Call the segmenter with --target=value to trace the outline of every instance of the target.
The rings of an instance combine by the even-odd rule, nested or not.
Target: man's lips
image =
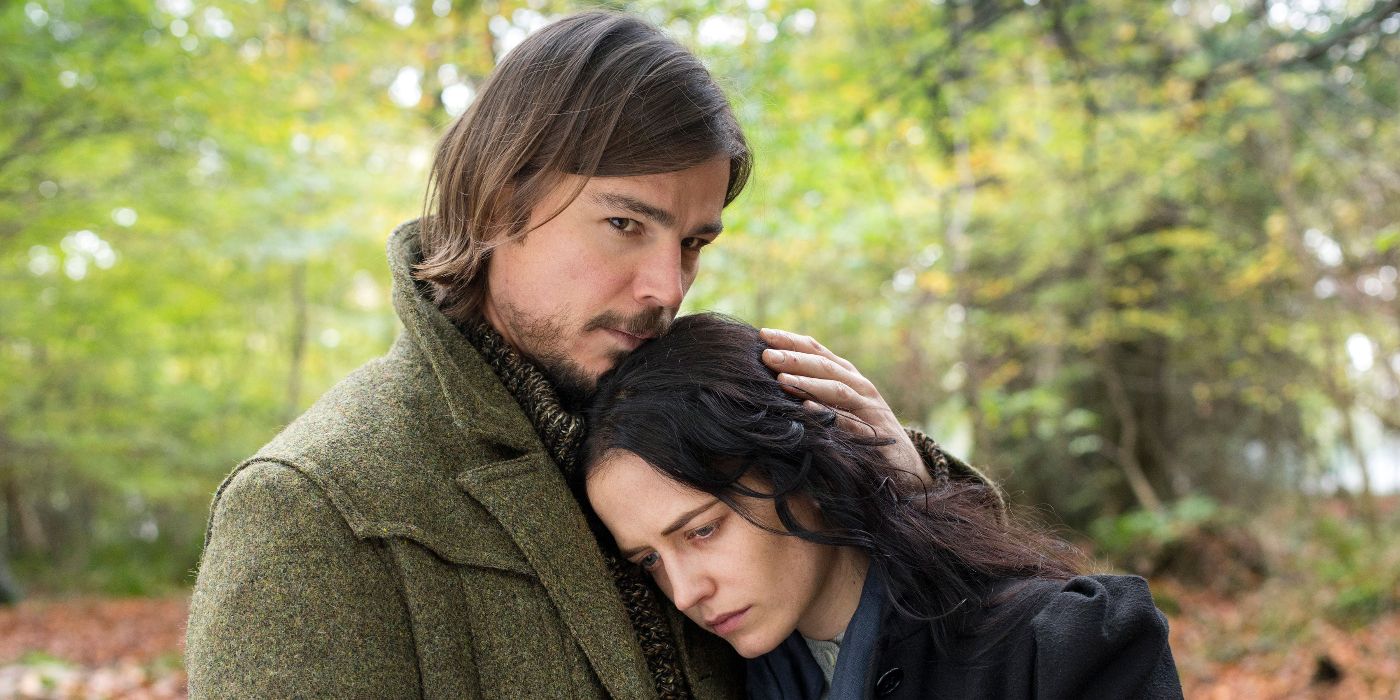
[[[744,616],[749,610],[751,606],[737,611],[723,614],[706,620],[706,626],[719,635],[723,636],[735,630],[743,621]]]
[[[655,336],[645,335],[637,335],[613,328],[605,328],[609,335],[621,342],[630,350],[634,350],[642,344]]]

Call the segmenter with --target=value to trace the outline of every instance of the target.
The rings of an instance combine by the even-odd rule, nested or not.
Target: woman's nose
[[[680,611],[685,612],[702,602],[712,595],[714,591],[714,583],[712,578],[702,570],[686,569],[688,570],[670,572],[672,601]]]

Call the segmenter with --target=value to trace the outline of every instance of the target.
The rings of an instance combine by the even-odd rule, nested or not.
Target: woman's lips
[[[721,636],[724,636],[737,629],[743,622],[750,607],[734,612],[723,615],[706,622],[713,632]]]

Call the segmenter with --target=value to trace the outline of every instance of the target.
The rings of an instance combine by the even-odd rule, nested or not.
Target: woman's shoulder
[[[1038,627],[1063,628],[1067,622],[1078,621],[1081,626],[1093,620],[1114,628],[1143,626],[1165,630],[1166,622],[1154,603],[1147,581],[1136,575],[1084,575],[1065,580],[1051,579],[1019,579],[999,581],[992,586],[988,609],[995,615],[1013,614],[1030,616],[1030,622]]]
[[[1138,698],[1173,700],[1183,697],[1168,641],[1166,620],[1154,604],[1146,581],[1135,576],[1097,576],[1064,579],[1005,579],[989,583],[980,605],[965,608],[955,622],[950,617],[946,645],[939,645],[939,625],[896,614],[876,677],[900,672],[908,691],[895,697],[1021,697],[1041,699]]]
[[[1112,575],[1076,576],[1068,580],[1046,579],[1021,579],[1000,581],[992,585],[981,620],[975,626],[983,632],[1018,630],[1022,639],[1033,640],[1037,648],[1077,649],[1075,653],[1112,654],[1136,647],[1166,648],[1168,630],[1166,618],[1156,607],[1146,581],[1138,576]]]
[[[1179,697],[1181,692],[1169,646],[1167,619],[1156,607],[1146,580],[1136,576],[1094,575],[1062,580],[1035,579],[998,584],[999,603],[994,599],[989,621],[1014,617],[1033,645],[1038,689],[1042,697],[1113,697],[1122,690],[1120,697]]]
[[[1123,621],[1139,620],[1154,626],[1165,628],[1165,619],[1157,609],[1146,580],[1137,575],[1094,575],[1076,577],[1064,583],[1060,589],[1047,603],[1046,612],[1053,613],[1062,608],[1081,611],[1092,610]]]

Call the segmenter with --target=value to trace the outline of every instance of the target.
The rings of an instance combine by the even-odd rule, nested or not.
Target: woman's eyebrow
[[[686,525],[696,516],[713,506],[720,501],[716,498],[696,508],[682,514],[665,529],[660,533],[664,536],[668,536]]]
[[[709,509],[719,502],[717,498],[709,501],[698,507],[681,514],[660,533],[663,537],[668,536],[682,528],[698,515]],[[638,547],[620,551],[624,558],[630,559],[648,547]]]

